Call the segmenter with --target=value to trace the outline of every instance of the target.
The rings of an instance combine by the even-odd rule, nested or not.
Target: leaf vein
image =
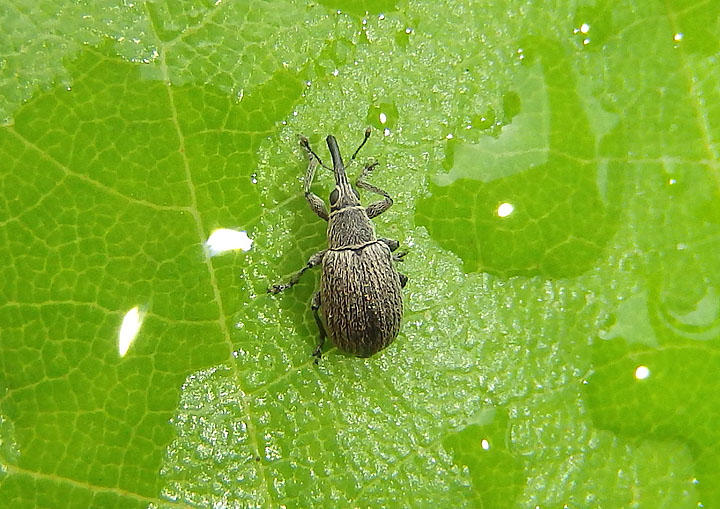
[[[185,136],[180,125],[177,108],[175,104],[174,96],[169,77],[169,72],[166,59],[167,47],[162,47],[160,54],[160,65],[171,111],[171,120],[176,132],[179,145],[178,149],[182,159],[191,201],[189,211],[195,222],[197,234],[201,244],[205,241],[205,229],[199,209],[189,161],[185,147]],[[212,289],[214,300],[218,308],[218,323],[223,337],[228,349],[228,358],[235,379],[239,382],[240,378],[236,360],[232,354],[234,349],[227,323],[227,319],[219,286],[211,259],[204,253],[203,258],[207,268],[210,285]],[[257,437],[257,433],[249,409],[249,402],[244,390],[240,390],[243,407],[243,411],[247,423],[248,437],[255,456],[260,456],[260,445]],[[268,498],[272,498],[269,488],[264,465],[260,462],[257,467],[261,478],[261,485]]]

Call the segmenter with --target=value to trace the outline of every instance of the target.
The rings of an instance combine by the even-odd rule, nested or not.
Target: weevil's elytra
[[[307,269],[321,265],[322,270],[320,290],[313,295],[311,307],[320,332],[320,339],[313,355],[320,357],[325,338],[328,334],[336,346],[345,351],[361,357],[368,357],[388,346],[396,337],[399,331],[403,312],[402,290],[408,278],[396,270],[395,264],[405,253],[392,255],[399,245],[398,241],[376,237],[374,226],[371,220],[389,208],[394,202],[387,192],[364,181],[378,163],[365,166],[354,187],[382,195],[383,199],[364,207],[360,203],[358,191],[349,183],[336,139],[330,134],[326,140],[331,155],[336,184],[329,197],[330,211],[325,207],[324,202],[310,190],[317,165],[326,167],[311,148],[307,139],[301,137],[301,145],[308,151],[309,165],[305,176],[304,192],[312,211],[328,222],[328,248],[314,254],[304,267],[290,277],[288,283],[274,285],[267,290],[275,294],[293,286]],[[352,160],[368,140],[371,131],[368,127],[362,142],[353,155]]]

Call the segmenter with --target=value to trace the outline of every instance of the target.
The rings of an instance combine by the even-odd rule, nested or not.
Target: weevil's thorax
[[[327,137],[328,147],[332,157],[336,185],[330,194],[330,214],[327,233],[329,248],[335,248],[362,244],[376,239],[373,225],[360,201],[358,192],[350,184],[345,171],[345,167],[335,138],[331,135]]]
[[[372,221],[368,217],[364,207],[360,205],[353,205],[332,211],[328,223],[327,234],[329,249],[362,244],[376,239],[374,227]]]

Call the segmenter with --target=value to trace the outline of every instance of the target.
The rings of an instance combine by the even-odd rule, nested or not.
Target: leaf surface
[[[266,2],[33,3],[0,0],[0,115],[2,295],[0,312],[0,498],[14,507],[361,506],[558,507],[711,507],[720,504],[716,372],[720,326],[719,73],[715,60],[720,43],[720,7],[711,2],[580,2],[561,8],[538,2],[368,2],[353,4]],[[409,276],[403,331],[393,345],[371,359],[356,359],[329,347],[317,367],[310,358],[318,333],[308,305],[319,275],[315,273],[277,297],[265,293],[323,247],[325,223],[307,209],[300,180],[308,163],[296,138],[303,133],[325,159],[324,135],[334,133],[347,160],[370,124],[374,134],[348,171],[357,176],[363,164],[380,163],[370,179],[395,197],[395,206],[375,221],[380,236],[398,239],[409,252],[399,269]],[[253,248],[217,254],[206,242],[221,228],[248,232]],[[126,353],[118,345],[122,319],[136,307],[140,329]],[[322,171],[313,189],[324,198],[331,190],[331,176]]]

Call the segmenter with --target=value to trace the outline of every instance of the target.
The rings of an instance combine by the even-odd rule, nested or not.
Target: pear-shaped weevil
[[[354,187],[381,195],[384,198],[365,207],[361,205],[358,192],[349,182],[335,136],[329,135],[326,140],[332,158],[335,186],[329,195],[330,209],[329,214],[323,201],[310,190],[317,165],[326,167],[310,146],[307,138],[301,136],[301,144],[308,152],[309,164],[304,181],[305,196],[313,212],[328,222],[327,235],[329,247],[312,255],[304,267],[292,275],[287,283],[272,285],[267,292],[276,294],[296,284],[305,271],[318,265],[322,266],[320,290],[314,293],[311,306],[320,334],[319,342],[313,354],[317,361],[321,356],[325,337],[329,335],[335,345],[342,350],[361,357],[368,357],[388,346],[398,336],[403,312],[402,290],[408,278],[396,270],[395,262],[401,260],[405,253],[392,254],[399,246],[399,241],[376,237],[374,226],[371,220],[391,207],[393,201],[387,192],[370,184],[365,180],[378,163],[366,165]],[[353,160],[370,137],[369,127],[361,144],[352,156]]]

